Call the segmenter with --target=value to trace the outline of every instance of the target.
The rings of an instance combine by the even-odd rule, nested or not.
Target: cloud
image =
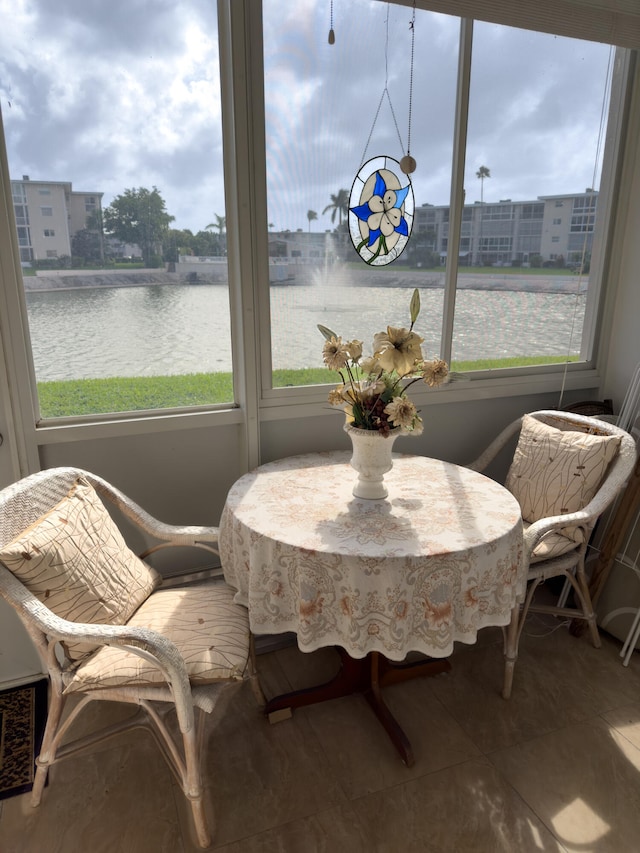
[[[0,0],[0,95],[12,178],[28,173],[33,179],[72,181],[75,189],[105,192],[104,204],[129,187],[158,186],[178,228],[203,229],[224,207],[216,6],[208,0],[56,0]],[[268,219],[278,228],[308,228],[307,209],[319,212],[312,230],[331,229],[330,214],[322,215],[332,193],[350,186],[363,160],[383,153],[401,159],[408,145],[412,34],[409,26],[413,9],[364,0],[334,5],[335,46],[328,45],[329,7],[325,0],[263,0],[268,201]],[[485,200],[535,198],[539,195],[580,191],[592,183],[609,48],[485,24],[475,24],[466,170],[467,201],[479,196],[478,167],[486,164],[492,172],[484,187]],[[456,17],[419,12],[416,16],[411,135],[411,152],[419,164],[413,178],[416,203],[449,204],[459,31]]]

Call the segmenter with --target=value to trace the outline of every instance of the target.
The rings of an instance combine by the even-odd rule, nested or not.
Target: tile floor
[[[564,625],[550,632],[549,624],[532,615],[523,637],[512,697],[507,703],[500,696],[502,665],[499,629],[484,629],[476,646],[456,648],[450,673],[386,688],[387,701],[413,743],[416,766],[405,768],[362,696],[354,696],[301,709],[288,720],[272,725],[260,714],[248,683],[234,689],[226,709],[208,722],[206,742],[207,808],[215,824],[213,848],[220,853],[468,853],[571,851],[577,853],[636,853],[640,848],[640,652],[636,652],[627,669],[620,664],[620,642],[604,634],[601,650],[592,649],[586,636],[576,640]],[[133,734],[54,767],[40,808],[32,809],[27,795],[3,801],[0,817],[0,850],[4,853],[181,853],[195,850],[188,807],[150,737]],[[328,677],[336,660],[331,650],[304,656],[292,646],[258,657],[267,696]]]

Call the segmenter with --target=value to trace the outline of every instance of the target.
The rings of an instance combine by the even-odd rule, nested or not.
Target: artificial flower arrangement
[[[326,366],[340,374],[342,382],[331,391],[328,399],[331,405],[345,410],[348,425],[360,429],[379,432],[386,436],[395,428],[400,428],[401,433],[419,435],[423,429],[423,422],[414,404],[407,396],[408,387],[421,380],[432,388],[444,383],[449,375],[448,364],[441,359],[425,360],[421,348],[424,339],[413,330],[420,311],[419,290],[415,289],[410,302],[410,329],[388,326],[386,332],[379,332],[374,336],[371,356],[363,358],[362,342],[358,340],[345,341],[333,331],[322,325],[317,325],[326,340],[323,349],[323,359]]]

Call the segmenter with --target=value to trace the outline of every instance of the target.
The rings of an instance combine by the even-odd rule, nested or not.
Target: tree
[[[150,190],[145,187],[126,189],[123,194],[116,197],[104,211],[104,223],[106,232],[124,243],[139,245],[146,266],[150,266],[154,256],[162,255],[164,242],[167,236],[169,224],[176,218],[167,213],[164,200],[155,186]]]
[[[215,223],[210,223],[205,227],[207,231],[218,229],[218,251],[215,253],[222,255],[226,255],[226,217],[215,214]]]
[[[309,233],[310,231],[311,221],[316,220],[317,220],[318,216],[316,211],[312,210],[308,210],[307,213],[307,217],[309,225]]]
[[[489,168],[483,165],[481,165],[476,173],[476,177],[481,180],[481,204],[483,204],[483,188],[484,180],[491,177]]]
[[[348,215],[349,191],[345,189],[340,189],[337,194],[331,194],[331,203],[322,211],[323,215],[329,211],[331,211],[331,222],[335,224],[336,214],[338,217],[338,228],[341,229],[343,217],[346,219]]]
[[[476,177],[481,180],[481,198],[480,202],[481,206],[480,215],[480,235],[477,256],[477,263],[481,263],[482,257],[482,240],[483,212],[482,207],[484,202],[483,191],[484,180],[491,177],[489,168],[483,165],[481,165],[476,173]]]
[[[97,262],[101,261],[103,256],[102,249],[101,234],[88,228],[77,231],[71,239],[71,249],[73,257],[82,259],[89,262]]]

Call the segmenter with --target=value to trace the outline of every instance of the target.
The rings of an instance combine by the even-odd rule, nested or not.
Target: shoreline
[[[23,278],[25,292],[46,292],[90,288],[105,288],[138,287],[168,284],[178,286],[227,285],[226,267],[219,271],[208,271],[170,272],[155,270],[146,270],[123,272],[106,270],[89,273],[78,271],[66,271],[40,272],[35,276],[27,276]],[[583,278],[571,274],[550,276],[516,273],[476,274],[472,272],[459,272],[457,288],[463,290],[550,293],[573,295],[586,293],[588,286],[588,276]],[[436,289],[444,289],[444,272],[409,270],[377,280],[370,269],[359,270],[348,270],[345,286]],[[296,273],[293,278],[282,281],[272,281],[270,286],[289,287],[316,285],[300,281],[300,272]]]

